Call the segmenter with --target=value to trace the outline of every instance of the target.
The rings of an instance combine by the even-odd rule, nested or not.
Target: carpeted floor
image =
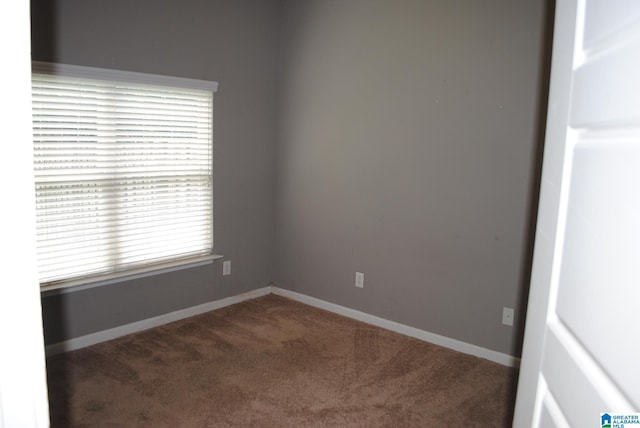
[[[517,372],[513,369],[407,337],[273,295],[260,298],[80,350],[52,357],[47,360],[52,427],[465,427],[502,427],[511,425]]]

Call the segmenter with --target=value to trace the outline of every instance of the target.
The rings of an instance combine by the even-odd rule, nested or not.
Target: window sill
[[[73,292],[112,284],[155,275],[211,264],[215,260],[225,257],[219,254],[208,255],[173,261],[128,270],[120,272],[102,275],[89,278],[83,278],[41,287],[41,296],[45,297],[53,295],[64,294]]]

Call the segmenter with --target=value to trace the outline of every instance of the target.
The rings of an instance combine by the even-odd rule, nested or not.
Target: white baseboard
[[[52,344],[45,347],[45,352],[47,356],[53,355],[82,348],[155,327],[228,306],[244,301],[270,294],[272,291],[270,286],[262,288],[238,295],[172,312],[110,329],[97,332],[65,341]]]
[[[487,359],[509,367],[519,367],[520,359],[513,356],[495,351],[388,320],[369,314],[275,286],[269,286],[238,295],[176,311],[125,325],[45,346],[45,354],[49,356],[86,347],[130,334],[138,332],[193,316],[273,293],[312,306],[412,337],[457,351]]]
[[[472,355],[492,361],[510,367],[519,367],[520,363],[520,359],[513,356],[454,339],[384,319],[379,317],[302,294],[272,286],[272,293],[278,295],[285,297],[325,310],[370,324],[408,336],[464,353]]]

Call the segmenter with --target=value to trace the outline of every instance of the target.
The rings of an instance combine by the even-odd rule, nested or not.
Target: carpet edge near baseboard
[[[520,362],[520,358],[496,351],[416,328],[392,321],[350,308],[342,306],[272,285],[272,293],[278,295],[289,298],[308,305],[354,319],[407,336],[431,343],[466,354],[472,355],[489,360],[508,367],[519,368]]]
[[[489,360],[505,366],[518,368],[520,364],[520,359],[510,355],[402,324],[303,294],[281,288],[272,283],[271,285],[238,295],[229,297],[176,311],[101,331],[45,346],[45,352],[48,357],[61,353],[79,349],[183,319],[270,294],[278,295],[321,309],[427,342],[460,352]]]
[[[64,341],[51,344],[45,346],[45,355],[49,357],[60,353],[67,352],[83,348],[131,334],[139,332],[204,313],[219,309],[248,300],[264,296],[272,293],[272,286],[268,286],[237,295],[206,303],[182,309],[165,314],[89,334]]]

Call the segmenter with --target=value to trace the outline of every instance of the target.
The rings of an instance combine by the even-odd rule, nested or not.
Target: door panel
[[[558,426],[553,419],[547,407],[545,406],[541,410],[540,426],[554,428]]]
[[[516,427],[539,426],[599,426],[601,413],[634,413],[640,409],[640,342],[637,338],[640,325],[640,130],[640,1],[557,0],[547,127],[535,248],[520,379],[514,421]]]
[[[629,335],[629,327],[640,327],[640,312],[635,306],[640,300],[640,225],[637,215],[640,211],[640,146],[637,142],[607,140],[598,142],[579,144],[575,147],[560,282],[556,313],[587,351],[632,401],[637,408],[640,404],[640,371],[637,367],[640,345],[636,334]]]
[[[541,408],[540,423],[537,425],[545,428],[549,427],[566,428],[570,427],[563,413],[555,399],[548,389],[542,392],[543,399]]]
[[[635,6],[636,0],[600,0],[598,1],[589,1],[586,7],[586,11],[584,35],[584,48],[588,50],[594,47],[594,45],[609,36],[615,35],[631,25],[635,21],[640,19],[640,12]]]
[[[600,393],[599,388],[593,383],[593,379],[586,374],[589,370],[584,357],[580,355],[582,351],[574,346],[572,350],[557,337],[563,334],[556,329],[559,334],[553,334],[549,335],[545,345],[547,348],[544,355],[542,371],[547,382],[548,389],[562,406],[565,415],[571,426],[578,427],[594,426],[594,412],[584,411],[592,408],[596,413],[608,408]]]
[[[574,128],[593,128],[599,126],[610,126],[630,124],[640,124],[640,104],[637,97],[640,96],[640,80],[637,75],[640,68],[640,37],[634,40],[616,43],[616,49],[612,49],[595,59],[586,63],[577,70],[574,75],[574,88],[571,103],[571,114],[570,125]],[[628,96],[635,93],[635,97]]]

